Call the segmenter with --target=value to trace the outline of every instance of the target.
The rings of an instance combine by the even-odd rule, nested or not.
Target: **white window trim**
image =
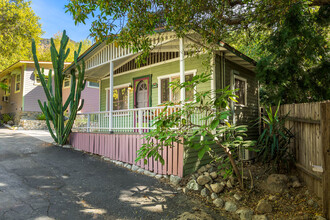
[[[243,77],[236,75],[238,72],[234,71],[234,80],[233,85],[234,89],[236,89],[235,86],[235,79],[238,79],[245,82],[245,86],[244,90],[245,94],[244,101],[245,99],[245,105],[243,104],[239,104],[235,102],[236,107],[237,106],[246,107],[248,105],[247,98],[247,79]],[[235,98],[236,100],[236,97]]]
[[[22,83],[21,84],[22,80],[22,74],[20,73],[18,74],[16,74],[15,77],[15,93],[19,93],[21,89]],[[20,85],[19,90],[16,90],[17,88],[16,84],[17,86],[17,76],[20,75],[20,83],[19,81]]]
[[[100,86],[100,83],[98,87],[94,86],[92,86],[90,85],[90,81],[87,81],[87,87],[92,88],[97,88],[97,90]],[[98,81],[97,83],[99,83]]]
[[[166,79],[169,78],[169,82],[171,82],[172,77],[175,77],[180,76],[180,73],[172,73],[174,74],[170,74],[157,77],[158,81],[158,105],[164,104],[161,101],[161,81],[162,79]],[[197,69],[192,70],[186,71],[185,72],[185,76],[188,75],[194,74],[192,75],[195,76],[197,72]],[[171,100],[172,98],[172,91],[170,88],[169,95],[170,101],[173,101]],[[195,95],[196,91],[194,88],[194,101],[195,99]]]
[[[41,80],[38,84],[37,80],[37,77],[38,73],[36,72],[35,74],[36,69],[33,73],[34,75],[34,85],[37,86],[41,86]],[[50,69],[48,69],[48,72],[47,74],[43,74],[43,75],[48,77],[48,73],[49,73]],[[53,69],[52,72],[53,74]]]
[[[11,85],[11,78],[7,78],[6,81],[5,85],[7,85],[7,88],[5,92],[4,91],[5,95],[6,96],[10,96],[11,92],[11,88],[12,90]],[[10,88],[9,91],[8,93],[8,88]]]
[[[131,83],[125,83],[127,84],[123,84],[115,86],[113,87],[114,91],[115,89],[128,88],[127,95],[128,93],[128,109],[130,109],[130,92],[129,88],[131,85]],[[106,111],[109,111],[108,106],[108,101],[109,99],[108,94],[108,90],[110,90],[110,87],[106,87],[105,89],[106,93]]]
[[[65,78],[63,81],[63,88],[70,88],[71,84],[71,75],[69,78]],[[66,79],[69,79],[69,86],[65,86],[65,83]]]

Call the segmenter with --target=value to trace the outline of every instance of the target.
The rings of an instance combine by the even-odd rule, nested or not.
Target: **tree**
[[[0,71],[11,64],[18,60],[27,59],[31,59],[31,40],[34,39],[38,42],[42,33],[41,26],[39,22],[39,17],[37,17],[30,6],[31,2],[22,0],[2,0],[0,3],[0,65]]]
[[[78,43],[71,40],[70,39],[67,45],[67,48],[70,49],[70,52],[68,56],[65,61],[66,62],[73,62],[74,60],[74,51],[77,51],[81,42],[81,52],[83,52],[88,49],[91,45],[91,41],[87,39],[83,40]],[[39,44],[41,45],[37,48],[37,54],[40,60],[43,61],[51,61],[51,55],[50,46],[52,45],[43,45]],[[55,34],[54,35],[53,39],[56,49],[59,50],[62,37],[62,33],[60,32],[59,32]]]
[[[160,160],[163,164],[164,162],[160,152],[165,147],[172,147],[173,142],[183,143],[188,146],[197,150],[199,159],[202,159],[205,153],[208,153],[211,158],[217,162],[221,162],[222,165],[227,164],[229,173],[233,173],[237,176],[240,187],[244,189],[242,177],[236,162],[238,158],[238,148],[247,149],[254,145],[254,141],[248,141],[244,140],[244,136],[246,136],[247,126],[242,125],[238,126],[232,124],[227,120],[231,117],[230,101],[236,101],[234,91],[228,90],[229,86],[223,90],[213,91],[194,91],[195,97],[191,102],[186,103],[180,108],[169,111],[168,108],[172,108],[177,103],[169,102],[165,104],[165,108],[162,111],[156,118],[154,123],[155,129],[150,130],[145,136],[146,143],[139,149],[137,160],[143,159],[147,162],[146,158],[154,157],[155,160]],[[191,81],[182,83],[172,83],[171,89],[179,89],[184,87],[188,90],[193,88],[197,88],[197,84],[209,82],[211,78],[209,73],[205,72],[194,76]],[[216,98],[212,97],[212,92],[216,92]],[[197,114],[199,118],[198,122],[195,119]]]
[[[265,52],[258,63],[257,68],[258,77],[262,84],[264,96],[264,102],[274,105],[280,101],[283,103],[294,103],[318,101],[330,99],[330,75],[329,38],[329,12],[330,6],[323,7],[318,10],[312,9],[306,5],[301,3],[293,4],[286,14],[283,21],[279,26],[277,30],[270,35],[269,39],[263,44],[262,48]]]
[[[63,82],[66,76],[63,74],[64,66],[64,62],[67,58],[71,50],[66,48],[69,40],[64,30],[58,51],[52,38],[50,47],[51,53],[52,63],[54,71],[53,77],[52,77],[52,70],[49,71],[48,80],[46,83],[46,78],[43,73],[43,69],[40,68],[36,52],[36,47],[34,39],[32,42],[32,49],[35,66],[46,96],[48,101],[43,103],[38,99],[39,106],[46,117],[46,123],[49,131],[55,142],[61,145],[65,144],[70,133],[78,111],[82,109],[84,102],[83,98],[81,101],[81,93],[86,84],[86,80],[84,80],[85,66],[84,60],[81,65],[77,63],[78,57],[81,50],[81,42],[77,52],[74,52],[74,58],[75,64],[78,74],[78,80],[76,80],[76,70],[71,71],[71,87],[70,93],[66,101],[63,102],[62,92]],[[65,124],[64,112],[70,105],[70,116]],[[50,122],[52,122],[55,132],[55,134],[51,127]],[[52,78],[53,78],[55,86],[53,90]]]

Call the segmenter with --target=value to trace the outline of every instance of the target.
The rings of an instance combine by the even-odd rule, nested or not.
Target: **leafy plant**
[[[40,114],[39,115],[38,114],[36,118],[38,119],[36,120],[46,120],[46,118],[45,114]]]
[[[254,141],[246,141],[242,138],[246,136],[247,126],[237,126],[230,124],[228,119],[232,116],[229,107],[230,100],[235,101],[234,91],[228,89],[229,86],[224,89],[216,91],[216,97],[211,96],[213,91],[195,91],[195,97],[194,101],[188,102],[180,108],[176,108],[170,115],[168,108],[174,107],[175,103],[171,102],[166,103],[165,107],[157,117],[154,123],[155,128],[145,135],[146,143],[140,148],[136,161],[143,159],[147,163],[147,158],[153,157],[163,163],[165,162],[160,153],[164,147],[172,147],[174,142],[182,143],[194,149],[198,150],[198,156],[201,160],[206,152],[215,161],[220,161],[225,156],[229,162],[233,171],[237,177],[241,188],[243,188],[242,178],[235,161],[237,157],[237,147],[247,148],[253,145]],[[202,73],[193,77],[191,81],[176,85],[180,88],[196,88],[196,84],[204,83],[210,80],[210,74]],[[194,120],[198,114],[198,121]],[[215,148],[220,148],[221,153]]]
[[[38,72],[39,77],[47,98],[47,102],[42,103],[38,100],[39,105],[46,118],[46,123],[49,131],[55,142],[61,145],[65,143],[70,133],[78,111],[82,109],[84,102],[83,98],[80,104],[81,94],[82,91],[85,87],[86,81],[84,80],[85,66],[84,60],[81,65],[78,65],[78,58],[81,48],[81,43],[78,50],[79,51],[74,53],[74,59],[78,74],[78,80],[76,80],[76,74],[75,70],[71,71],[71,87],[70,94],[65,102],[63,102],[62,92],[63,82],[66,76],[63,73],[65,59],[68,57],[70,50],[66,49],[69,39],[64,30],[63,33],[60,45],[59,52],[56,48],[53,39],[51,39],[51,51],[52,63],[54,71],[54,79],[55,89],[52,88],[52,71],[49,71],[48,80],[47,84],[43,72],[40,68],[36,52],[36,46],[34,41],[32,41],[32,49],[35,66]],[[64,113],[70,105],[70,115],[66,123],[64,123],[65,119]],[[53,123],[55,132],[51,129],[50,122]]]
[[[7,114],[2,114],[2,122],[4,123],[8,123],[8,122],[13,120],[13,117],[9,114],[5,113]]]
[[[263,131],[258,140],[258,146],[259,150],[258,157],[262,162],[266,163],[270,163],[276,166],[276,169],[279,171],[282,166],[288,163],[293,160],[293,156],[290,154],[289,149],[291,140],[294,136],[290,130],[285,127],[285,123],[287,116],[279,116],[278,112],[279,112],[280,103],[279,102],[277,108],[274,113],[271,107],[266,108],[266,115],[261,117],[262,122],[265,126]]]

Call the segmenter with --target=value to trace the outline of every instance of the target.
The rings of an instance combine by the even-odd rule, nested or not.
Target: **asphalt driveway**
[[[199,209],[219,219],[223,218],[200,203],[187,197],[183,193],[178,193],[170,187],[153,178],[132,172],[124,168],[118,167],[111,163],[102,160],[98,157],[69,149],[60,148],[21,133],[5,129],[0,129],[0,219],[132,219],[171,219],[178,218],[182,213],[187,212],[198,215]]]

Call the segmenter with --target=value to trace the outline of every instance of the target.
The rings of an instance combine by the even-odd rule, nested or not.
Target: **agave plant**
[[[280,103],[279,103],[275,112],[273,112],[272,107],[266,108],[266,114],[260,118],[264,125],[264,129],[260,136],[258,140],[258,144],[259,150],[258,157],[262,162],[266,163],[270,163],[276,166],[277,171],[284,165],[288,165],[293,159],[293,157],[289,150],[291,140],[294,136],[290,130],[285,126],[285,122],[287,119],[288,115],[283,116],[279,116],[279,111]]]

